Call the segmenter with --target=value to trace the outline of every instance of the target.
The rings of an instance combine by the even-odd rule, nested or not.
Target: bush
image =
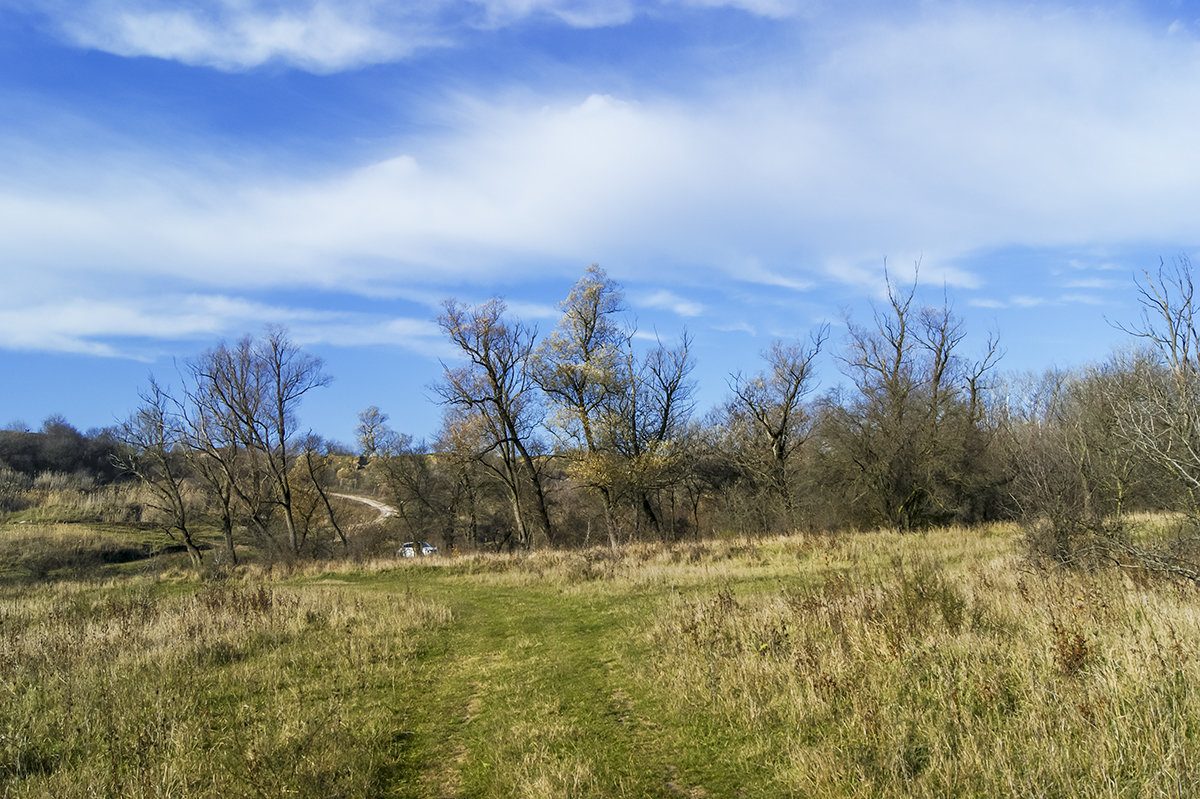
[[[0,512],[10,512],[22,510],[30,506],[31,501],[28,493],[32,485],[32,481],[28,476],[14,470],[0,462]]]

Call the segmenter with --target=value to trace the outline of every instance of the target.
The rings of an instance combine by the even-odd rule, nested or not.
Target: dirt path
[[[369,498],[355,495],[340,493],[331,493],[330,496],[336,497],[369,505],[377,510],[379,515],[375,521],[380,521],[387,518],[397,516],[399,512],[395,508],[382,502]]]

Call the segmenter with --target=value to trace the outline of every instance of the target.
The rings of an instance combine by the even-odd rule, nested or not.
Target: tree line
[[[685,331],[672,341],[638,336],[619,284],[593,264],[560,303],[557,325],[545,335],[511,314],[499,298],[474,306],[447,299],[436,321],[457,353],[432,389],[444,412],[436,438],[423,442],[389,426],[387,415],[374,405],[359,413],[357,459],[298,426],[298,407],[305,395],[329,383],[322,362],[293,344],[281,328],[213,348],[185,364],[173,390],[151,381],[136,412],[112,433],[108,465],[142,481],[160,517],[199,563],[196,523],[219,527],[229,559],[236,559],[235,538],[246,535],[277,555],[294,556],[351,543],[333,489],[372,491],[399,509],[400,535],[456,548],[613,545],[636,539],[670,540],[730,533],[750,536],[806,530],[898,528],[1017,519],[1025,522],[1034,551],[1064,562],[1095,556],[1190,574],[1200,502],[1200,341],[1191,264],[1183,258],[1146,274],[1136,284],[1143,315],[1124,327],[1131,343],[1099,365],[1035,375],[1000,372],[1001,347],[995,334],[973,341],[946,296],[934,306],[918,302],[918,284],[886,280],[886,296],[866,321],[847,319],[845,339],[832,343],[828,324],[768,345],[755,370],[728,375],[726,400],[703,414],[696,410],[691,340]],[[1172,528],[1153,544],[1130,534],[1130,513],[1173,510]],[[822,359],[834,359],[846,380],[821,391],[815,378]],[[12,466],[20,457],[0,434],[0,459]]]
[[[619,286],[597,266],[590,267],[560,305],[560,319],[545,337],[509,313],[500,299],[472,307],[450,300],[437,321],[462,358],[447,366],[435,392],[443,407],[443,427],[433,442],[418,442],[388,428],[386,415],[374,405],[360,414],[360,443],[371,481],[399,508],[412,533],[466,546],[579,545],[736,532],[744,535],[883,526],[900,529],[1012,519],[1024,521],[1034,551],[1063,562],[1089,556],[1188,571],[1200,509],[1200,346],[1191,263],[1182,258],[1137,280],[1143,316],[1127,327],[1131,344],[1098,365],[1037,375],[1000,372],[1002,349],[995,333],[971,343],[964,323],[945,296],[935,306],[918,303],[917,282],[902,285],[887,277],[886,296],[866,322],[847,319],[845,340],[833,345],[827,324],[792,340],[775,340],[762,353],[757,371],[729,375],[726,402],[702,415],[695,410],[690,337],[640,347]],[[1154,545],[1130,534],[1130,513],[1174,511],[1172,529]],[[835,359],[846,381],[819,392],[816,364],[823,358]]]
[[[885,525],[903,528],[997,518],[1010,511],[1003,473],[993,457],[997,429],[987,410],[988,388],[1001,351],[993,336],[974,360],[964,355],[965,328],[946,302],[935,309],[916,305],[917,283],[902,288],[888,278],[886,303],[866,326],[852,323],[840,360],[851,385],[817,395],[816,364],[829,345],[829,326],[821,326],[796,341],[775,340],[763,353],[759,371],[729,375],[727,402],[703,416],[696,414],[691,339],[686,335],[640,347],[619,285],[593,264],[562,301],[557,326],[543,338],[494,299],[474,307],[447,300],[437,322],[462,357],[448,366],[434,390],[445,411],[437,440],[422,444],[387,428],[385,415],[374,405],[360,414],[360,443],[371,476],[418,532],[467,545],[489,542],[507,546],[613,544],[636,538],[674,539],[726,531],[754,534],[812,528]]]
[[[120,476],[120,471],[111,460],[120,447],[112,429],[97,429],[81,432],[60,415],[56,414],[46,418],[38,431],[34,431],[22,422],[14,422],[8,425],[8,429],[0,430],[0,464],[8,473],[30,479],[44,473],[73,474],[94,482],[108,482]]]

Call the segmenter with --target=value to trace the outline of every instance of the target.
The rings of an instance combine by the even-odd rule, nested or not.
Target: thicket
[[[0,513],[22,510],[45,499],[46,493],[69,486],[84,492],[120,479],[121,471],[112,460],[120,448],[113,429],[99,429],[81,433],[61,416],[53,415],[45,420],[39,431],[16,428],[24,425],[13,425],[14,429],[0,430]]]

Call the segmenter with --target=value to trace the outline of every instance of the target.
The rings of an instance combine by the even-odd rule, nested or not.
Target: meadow
[[[125,561],[94,556],[133,535],[97,527],[29,521],[0,526],[0,795],[7,797],[157,796],[696,797],[1191,796],[1200,780],[1200,595],[1195,585],[1116,570],[1064,570],[1027,559],[1016,526],[953,527],[908,533],[877,531],[557,551],[235,567],[196,573],[181,554]],[[46,551],[77,554],[46,562]]]

